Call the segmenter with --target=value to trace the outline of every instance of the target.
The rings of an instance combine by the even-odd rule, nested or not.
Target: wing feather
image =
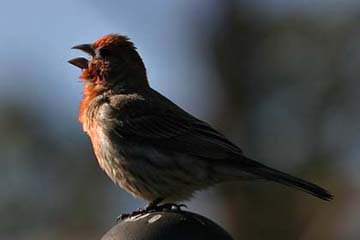
[[[126,105],[122,104],[120,111],[116,102],[112,104],[113,112],[118,114],[113,117],[115,121],[118,121],[113,130],[117,136],[120,136],[128,142],[132,142],[145,144],[153,146],[164,151],[170,151],[180,153],[184,153],[199,157],[214,159],[225,159],[231,156],[243,154],[241,150],[208,124],[198,119],[187,113],[177,106],[169,101],[160,107],[156,104],[150,104],[149,101],[144,101],[140,99],[129,101]]]

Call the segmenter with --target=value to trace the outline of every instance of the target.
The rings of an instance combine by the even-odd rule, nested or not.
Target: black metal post
[[[142,214],[124,219],[111,228],[100,240],[196,240],[233,240],[233,238],[222,228],[214,222],[203,216],[187,211],[162,211],[158,212],[154,212]]]

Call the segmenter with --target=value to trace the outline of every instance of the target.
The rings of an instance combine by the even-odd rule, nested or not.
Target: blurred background
[[[3,0],[0,15],[1,38],[0,57],[0,239],[75,239],[99,239],[114,223],[120,213],[131,211],[145,204],[114,185],[97,165],[88,139],[77,120],[78,107],[81,97],[80,71],[66,61],[82,54],[69,48],[74,45],[93,41],[107,33],[127,34],[135,43],[147,67],[149,80],[153,87],[193,114],[209,122],[240,146],[251,157],[277,168],[315,182],[329,189],[336,197],[329,203],[270,182],[225,184],[201,193],[187,203],[189,209],[209,217],[230,232],[235,239],[328,239],[360,239],[360,112],[358,106],[360,95],[360,27],[360,2],[356,0],[267,0],[129,1],[62,0],[58,1],[35,0],[31,1]]]

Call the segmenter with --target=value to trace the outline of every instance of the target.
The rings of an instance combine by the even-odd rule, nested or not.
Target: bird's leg
[[[150,202],[144,207],[140,208],[137,210],[130,213],[121,214],[121,215],[117,217],[117,221],[122,220],[123,220],[126,218],[141,214],[148,213],[148,212],[157,211],[159,206],[157,205],[165,199],[160,197]]]
[[[148,203],[143,210],[148,211],[150,211],[156,209],[156,208],[159,204],[160,203],[165,199],[160,197],[158,198],[157,198],[154,200]]]
[[[164,204],[155,206],[154,210],[159,211],[167,210],[168,211],[181,211],[183,207],[186,208],[188,207],[184,204],[168,203]]]
[[[180,208],[184,207],[186,208],[188,207],[184,204],[168,203],[160,205],[158,204],[160,203],[165,199],[163,198],[156,198],[156,199],[150,202],[144,207],[130,213],[122,214],[121,215],[117,217],[117,221],[123,220],[127,218],[141,214],[149,213],[159,211],[179,211],[183,210]]]
[[[158,205],[165,199],[163,198],[156,198],[156,199],[149,203],[145,208],[142,209],[138,209],[147,212],[159,211],[168,210],[178,211],[183,210],[180,208],[184,207],[186,208],[188,207],[184,204],[166,203],[167,204]]]

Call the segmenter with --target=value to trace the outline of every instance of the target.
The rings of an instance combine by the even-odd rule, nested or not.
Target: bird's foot
[[[116,222],[122,221],[123,220],[127,218],[129,218],[137,215],[144,214],[148,212],[145,208],[139,208],[139,209],[130,213],[126,213],[122,214],[117,217]]]
[[[163,210],[170,211],[181,211],[183,207],[184,208],[186,208],[188,207],[184,204],[167,203],[165,204],[153,206],[149,209],[150,212],[159,211],[165,211]]]
[[[120,214],[122,215],[118,216],[116,220],[117,222],[125,219],[128,218],[139,215],[149,213],[160,211],[182,211],[182,208],[186,208],[188,207],[184,204],[167,203],[165,204],[160,205],[156,205],[149,203],[151,204],[149,204],[143,208],[139,208],[139,209],[130,213]]]

